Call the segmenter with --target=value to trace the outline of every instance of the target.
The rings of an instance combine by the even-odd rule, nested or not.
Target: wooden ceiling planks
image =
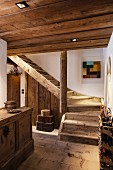
[[[3,0],[1,1],[0,2],[0,16],[8,15],[12,15],[16,13],[20,13],[25,11],[30,10],[33,8],[35,8],[45,6],[49,4],[49,5],[52,4],[57,3],[61,1],[65,1],[63,0],[26,0],[27,3],[30,7],[26,9],[27,8],[19,9],[15,4],[22,1],[20,0]]]
[[[33,37],[31,38],[38,37],[51,35],[55,35],[55,34],[59,35],[59,34],[75,32],[82,31],[93,30],[95,27],[96,29],[107,28],[112,27],[113,29],[113,14],[107,14],[109,15],[105,15],[94,17],[73,21],[64,22],[58,23],[47,25],[41,26],[30,28],[22,29],[14,31],[10,31],[2,33],[0,33],[1,38],[6,39],[9,41],[14,40],[18,40],[26,38],[28,38]]]
[[[8,43],[8,48],[11,49],[20,47],[31,46],[29,45],[33,46],[33,44],[36,45],[48,44],[66,42],[71,42],[76,36],[77,42],[87,40],[87,38],[90,40],[95,39],[106,38],[110,39],[109,38],[111,35],[112,30],[113,32],[113,28],[107,28],[105,29],[100,29],[87,31],[75,32],[64,34],[54,35],[48,36],[44,36],[35,38],[23,39],[24,40],[10,41]]]
[[[101,46],[106,47],[109,41],[108,39],[100,39],[98,40],[90,40],[79,42],[73,42],[65,43],[55,44],[41,45],[37,46],[37,45],[18,48],[14,49],[16,48],[10,49],[8,51],[8,55],[24,54],[27,53],[37,53],[48,52],[52,52],[66,50],[80,49],[89,48],[94,47],[92,48],[103,47]]]
[[[113,30],[113,0],[99,0],[101,1],[96,0],[92,1],[93,0],[51,0],[26,0],[30,7],[21,10],[14,4],[20,1],[14,0],[3,0],[0,3],[0,37],[8,42],[8,52],[10,55],[13,54],[25,52],[29,53],[40,52],[56,51],[65,49],[90,48],[106,46],[109,40],[109,38]],[[72,38],[77,38],[76,45],[71,42]],[[87,41],[89,44],[85,45]],[[89,42],[92,41],[93,43]]]

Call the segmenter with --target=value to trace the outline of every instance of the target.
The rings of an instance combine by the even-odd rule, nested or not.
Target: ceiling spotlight
[[[73,42],[76,42],[78,40],[75,38],[70,40]]]
[[[26,1],[24,1],[20,2],[16,3],[16,4],[20,9],[24,8],[29,7],[29,6]]]

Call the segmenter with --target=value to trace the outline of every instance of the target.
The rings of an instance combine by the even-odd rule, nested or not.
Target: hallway
[[[58,135],[57,137],[58,131],[52,131],[54,132],[50,135],[46,132],[41,134],[41,132],[36,131],[34,126],[33,131],[33,135],[35,147],[35,151],[34,152],[18,169],[19,170],[99,170],[99,156],[98,147],[96,146],[80,144],[76,143],[76,144],[68,142],[63,142],[58,140]]]

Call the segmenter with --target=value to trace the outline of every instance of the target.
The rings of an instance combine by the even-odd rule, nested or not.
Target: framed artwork
[[[83,61],[82,66],[82,77],[86,79],[95,78],[101,78],[101,61]]]

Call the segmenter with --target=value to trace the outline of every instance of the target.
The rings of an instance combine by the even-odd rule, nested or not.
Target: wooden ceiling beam
[[[13,48],[11,47],[16,48],[23,47],[31,45],[31,46],[34,45],[49,44],[54,43],[52,44],[57,43],[71,42],[72,39],[76,38],[78,42],[79,41],[87,40],[90,39],[88,40],[95,39],[102,39],[104,36],[104,38],[108,38],[110,37],[113,30],[113,28],[107,28],[105,29],[100,29],[88,31],[76,32],[64,34],[54,35],[44,37],[34,38],[25,39],[16,41],[9,41],[8,44],[8,49]]]
[[[46,1],[47,6],[42,6],[38,8],[30,8],[22,9],[20,13],[20,11],[15,5],[16,0],[14,0],[13,3],[11,1],[6,3],[11,3],[11,6],[17,8],[17,15],[13,12],[7,15],[3,16],[2,6],[0,9],[1,13],[0,14],[2,17],[0,17],[0,25],[5,23],[13,25],[20,24],[27,21],[31,21],[34,26],[33,21],[36,21],[36,24],[37,26],[41,24],[42,25],[46,23],[47,24],[49,24],[57,22],[62,22],[72,20],[81,19],[85,18],[90,17],[107,14],[113,13],[113,0],[103,0],[102,2],[97,0],[93,1],[89,0],[75,0],[59,0],[58,3],[55,3],[56,1],[52,1],[47,4],[47,0]],[[4,7],[5,7],[6,11],[11,8],[10,5],[6,4]],[[28,4],[31,2],[31,4],[38,4],[36,0],[34,2],[28,0]],[[43,1],[42,1],[43,3],[45,2]],[[61,9],[63,10],[58,10]],[[15,22],[16,20],[16,24]]]
[[[107,47],[107,45],[109,41],[108,39],[100,39],[98,40],[91,40],[80,42],[76,42],[64,43],[58,44],[44,45],[38,46],[28,47],[16,49],[9,49],[8,51],[8,55],[14,55],[28,53],[32,53],[47,52],[58,51],[67,50],[78,49],[80,48],[84,49],[86,47],[95,47],[95,48],[99,46],[103,47]]]
[[[27,4],[31,7],[27,8],[24,8],[20,10],[15,4],[20,1],[14,0],[3,0],[1,1],[0,2],[0,16],[9,15],[7,16],[11,15],[15,15],[16,13],[20,14],[18,13],[25,12],[31,10],[35,8],[38,8],[44,6],[49,5],[63,1],[65,0],[27,0]]]
[[[90,30],[97,29],[113,27],[113,14],[108,14],[110,15],[106,15],[100,16],[84,19],[73,21],[64,22],[41,26],[30,28],[23,29],[16,31],[9,31],[4,33],[0,33],[1,38],[8,41],[15,40],[19,40],[23,38],[23,39],[30,38],[45,36],[59,34],[70,33],[74,32]]]

